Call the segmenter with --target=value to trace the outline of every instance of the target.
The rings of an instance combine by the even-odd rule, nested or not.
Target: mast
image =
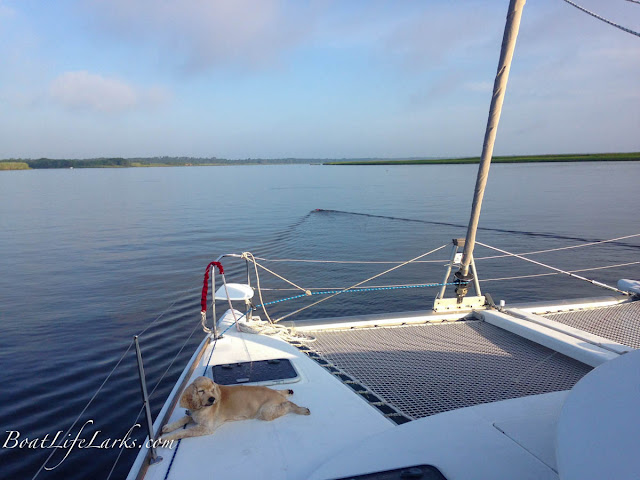
[[[466,295],[468,283],[473,280],[473,276],[468,271],[473,258],[473,253],[483,197],[487,181],[498,126],[517,37],[523,8],[527,0],[510,0],[498,67],[494,83],[493,94],[484,139],[482,154],[477,177],[470,219],[465,242],[462,261],[459,271],[455,273],[456,278],[463,282],[456,290],[459,301]]]

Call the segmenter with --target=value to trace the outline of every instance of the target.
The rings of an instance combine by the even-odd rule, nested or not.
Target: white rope
[[[585,243],[572,246],[562,247],[550,249],[527,252],[523,253],[519,253],[519,255],[530,255],[553,252],[572,249],[579,248],[607,243],[635,237],[640,237],[640,234],[634,234],[621,237],[600,241]],[[485,257],[475,258],[475,260],[484,260],[491,259],[504,258],[512,255],[496,255],[494,256],[489,256]]]
[[[205,333],[209,334],[213,333],[213,330],[207,327],[206,324],[206,312],[202,310],[201,315],[201,323],[202,329]],[[215,315],[214,315],[213,321],[216,322]]]
[[[533,278],[537,277],[550,276],[558,275],[560,273],[545,273],[541,274],[536,274],[520,276],[505,277],[499,278],[486,279],[480,280],[481,283],[484,282],[496,281],[511,280]],[[606,269],[626,266],[640,264],[640,260],[635,262],[631,262],[619,264],[596,267],[574,270],[569,270],[568,273],[574,273]]]
[[[181,347],[173,358],[168,366],[154,387],[148,395],[148,398],[151,398],[156,390],[175,362],[186,346],[188,341],[190,340],[198,328],[197,323],[191,333],[184,342]]]
[[[289,258],[279,259],[270,259],[262,257],[254,257],[255,259],[268,262],[311,263],[342,264],[388,264],[397,265],[403,263],[402,261],[368,261],[346,260],[329,260],[307,259],[293,259]],[[640,234],[633,234],[620,237],[599,241],[584,243],[576,245],[564,247],[534,251],[519,253],[519,255],[530,255],[553,252],[590,246],[613,242],[631,238],[640,237]],[[477,261],[482,260],[493,259],[509,257],[511,255],[495,255],[491,256],[473,258]],[[450,259],[443,259],[441,260],[420,260],[413,263],[447,263]],[[304,290],[300,287],[296,286],[297,289]]]
[[[226,297],[227,297],[229,308],[230,309],[236,325],[237,330],[239,331],[238,321],[236,315],[234,308],[233,308],[228,289],[226,281],[225,276],[226,275],[222,274],[221,275],[223,282]],[[216,320],[214,317],[213,321],[215,322]],[[215,292],[213,292],[213,293],[215,297]]]
[[[591,271],[621,267],[640,264],[640,260],[639,261],[631,262],[595,267],[574,270],[570,270],[567,272],[574,273]],[[541,274],[537,274],[518,276],[484,279],[478,281],[483,282],[522,279],[533,278],[537,277],[558,275],[558,273],[545,273]],[[424,284],[395,284],[393,285],[381,285],[369,286],[369,288],[399,288],[418,287]],[[346,287],[314,287],[309,289],[313,291],[318,290],[340,290]],[[263,288],[264,291],[295,291],[294,289],[278,288]],[[510,255],[503,255],[500,257],[507,257]]]
[[[308,290],[299,286],[291,281],[271,270],[258,263],[253,255],[249,252],[243,252],[243,258],[249,259],[256,265],[280,279],[298,289],[306,293]]]
[[[394,285],[375,285],[367,286],[367,288],[400,288],[419,287],[425,284],[396,284]],[[317,287],[309,288],[310,291],[339,290],[343,290],[349,287],[340,286],[342,287]],[[294,289],[280,288],[263,288],[264,291],[295,291]]]
[[[166,309],[140,332],[136,336],[140,337],[150,328],[164,316],[178,301],[184,299],[188,293],[193,292],[197,290],[196,288],[189,288],[191,289],[184,290],[181,297],[177,297]]]
[[[257,267],[257,263],[255,260],[255,258],[251,252],[243,252],[242,257],[253,262],[254,266],[254,271],[255,271],[258,293],[261,305],[262,305],[262,309],[269,323],[273,324],[274,323],[267,311],[265,306],[265,302],[263,301],[261,284],[260,283],[260,278],[259,273]]]
[[[484,244],[478,241],[477,244],[500,252],[504,254],[510,255],[519,258],[528,262],[533,263],[570,276],[577,278],[581,280],[586,281],[594,285],[626,295],[629,295],[629,293],[610,286],[603,283],[580,276],[567,271],[562,270],[522,256],[494,247]]]
[[[82,416],[100,392],[130,350],[134,343],[132,340],[129,346],[94,394],[77,417],[71,426],[66,432],[63,438],[67,438],[67,437]],[[38,470],[32,478],[32,480],[36,478],[40,474],[43,469],[50,470],[55,467],[48,469],[45,466],[53,456],[56,452],[56,449],[52,449],[52,452],[42,464]]]
[[[359,286],[383,275],[431,254],[444,248],[448,245],[446,244],[428,252],[420,255],[401,264],[391,268],[360,282],[338,292],[288,314],[281,317],[274,322],[278,322],[284,319],[301,312],[318,304],[328,300],[349,290],[355,288]]]
[[[122,445],[120,448],[119,454],[114,462],[110,471],[106,479],[106,480],[110,480],[121,457],[121,456],[125,449],[126,443],[122,441]],[[145,408],[145,405],[143,404],[133,424],[134,426],[137,424],[138,420],[143,412]]]
[[[266,322],[242,322],[240,325],[240,331],[245,333],[266,335],[278,337],[288,342],[312,342],[316,340],[314,337],[295,332],[294,329],[289,328],[282,325],[278,325]]]
[[[101,384],[67,431],[64,437],[66,438],[75,426],[79,420],[99,394],[132,347],[134,343],[132,341],[126,350],[113,368]],[[195,290],[196,289],[191,288],[181,292],[182,296],[177,297],[173,302],[139,333],[136,335],[140,337],[155,324],[180,300],[184,299],[187,294]],[[54,449],[31,479],[34,480],[40,473],[55,453],[55,449]],[[122,453],[122,449],[114,464],[108,478],[110,478]],[[144,407],[144,405],[136,418],[136,422],[144,408]],[[154,389],[150,392],[153,393],[159,384],[160,380]]]
[[[595,18],[604,22],[621,30],[636,36],[640,37],[640,33],[634,31],[613,22],[595,13],[590,11],[583,7],[569,0],[564,0],[565,2],[586,13],[594,17]]]
[[[262,261],[275,262],[305,263],[315,263],[338,264],[390,264],[395,265],[403,263],[403,261],[359,261],[355,260],[351,261],[347,260],[325,260],[303,259],[268,259],[261,257],[254,257],[257,259]],[[414,263],[437,263],[448,262],[450,259],[443,259],[441,260],[427,260],[417,261]]]

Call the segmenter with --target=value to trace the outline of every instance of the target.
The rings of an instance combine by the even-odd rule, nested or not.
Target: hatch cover
[[[396,469],[370,473],[366,474],[345,477],[335,480],[407,480],[411,479],[422,480],[447,480],[437,468],[431,465],[419,465],[417,466],[400,468]]]
[[[212,371],[212,377],[217,384],[224,385],[239,385],[243,384],[264,385],[271,385],[297,382],[300,378],[298,373],[289,359],[270,359],[261,361],[243,362],[215,365],[211,367]]]

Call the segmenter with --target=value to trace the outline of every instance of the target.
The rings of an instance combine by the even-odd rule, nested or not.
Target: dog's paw
[[[170,434],[168,435],[161,435],[156,441],[157,446],[161,448],[171,448],[169,445],[174,441],[175,441],[174,435]]]
[[[303,407],[303,410],[302,415],[310,415],[310,413],[311,413],[309,409],[305,407]]]
[[[166,433],[171,431],[168,427],[170,426],[166,425],[162,427],[162,433]]]

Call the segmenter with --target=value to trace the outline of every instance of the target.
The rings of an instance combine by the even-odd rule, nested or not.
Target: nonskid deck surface
[[[337,322],[335,329],[330,325],[300,329],[316,338],[311,343],[260,335],[229,330],[222,339],[208,345],[190,380],[199,375],[211,376],[211,366],[283,358],[290,359],[300,375],[300,381],[272,388],[292,388],[295,392],[292,401],[311,409],[311,416],[286,415],[271,422],[251,420],[226,424],[212,435],[186,439],[172,449],[159,449],[165,461],[150,467],[144,478],[148,480],[186,478],[204,472],[230,478],[296,479],[300,478],[329,479],[371,469],[370,449],[379,443],[385,452],[391,443],[408,452],[414,444],[422,446],[407,458],[400,456],[382,461],[381,468],[423,463],[435,464],[450,478],[469,478],[469,468],[475,471],[483,465],[486,471],[482,478],[525,478],[524,472],[536,472],[528,478],[558,479],[552,445],[556,422],[567,390],[590,371],[591,367],[483,321],[463,320],[400,326],[407,319],[402,315],[396,327],[375,327],[379,320],[371,321],[371,327],[345,328],[343,319]],[[449,444],[438,447],[442,438],[453,438],[452,428],[463,446],[475,434],[480,450],[469,466],[460,471],[457,455],[448,458]],[[594,310],[600,319],[608,318],[612,309],[634,316],[640,304],[636,303],[631,309],[612,307]],[[363,449],[362,459],[337,462],[340,454],[352,451],[360,445]],[[227,311],[219,325],[224,329],[232,326],[233,316]],[[505,463],[486,463],[485,458],[503,455]],[[175,408],[169,422],[183,416],[183,409]],[[433,443],[431,448],[423,448],[427,439]],[[134,467],[130,479],[136,478]]]
[[[316,357],[327,368],[334,368],[357,385],[356,390],[367,396],[374,395],[409,419],[415,419],[474,405],[514,398],[571,389],[592,368],[552,350],[480,321],[460,321],[454,323],[328,331],[308,332],[316,337],[316,341],[308,345],[312,358]]]
[[[269,422],[254,419],[226,423],[210,435],[183,439],[170,448],[160,448],[157,453],[164,458],[162,462],[149,467],[144,476],[145,480],[178,480],[203,477],[244,480],[250,478],[275,480],[309,478],[313,471],[330,458],[370,436],[394,428],[394,424],[356,395],[347,387],[297,349],[280,339],[264,335],[244,333],[231,329],[219,341],[209,343],[189,382],[201,375],[211,378],[212,366],[284,358],[291,361],[299,375],[300,379],[292,383],[269,385],[276,390],[292,389],[294,393],[290,400],[301,406],[309,408],[312,414],[308,416],[289,414]],[[228,311],[220,322],[221,330],[230,327],[233,317]],[[167,421],[172,423],[184,415],[184,409],[177,407]],[[137,476],[132,473],[128,479],[133,480]]]
[[[547,318],[597,335],[636,349],[640,348],[640,301],[637,301],[618,305],[570,312],[542,315]]]

